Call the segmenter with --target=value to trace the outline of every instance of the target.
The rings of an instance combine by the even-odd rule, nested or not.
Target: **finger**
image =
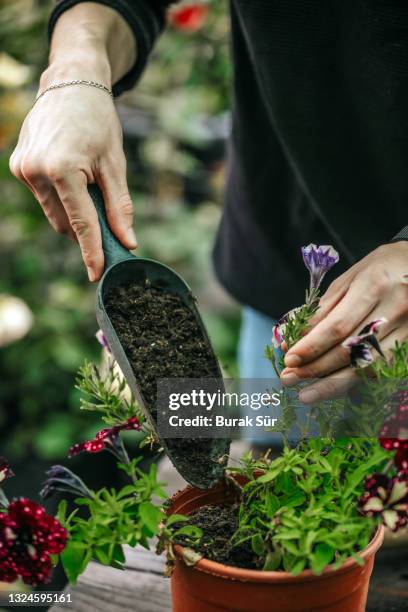
[[[133,229],[133,207],[126,179],[126,163],[123,153],[119,160],[104,166],[99,175],[100,183],[104,198],[107,217],[110,227],[121,243],[128,249],[135,249],[137,246],[137,241],[135,233]]]
[[[20,160],[21,158],[16,149],[10,157],[9,162],[9,168],[11,173],[20,181],[24,183],[25,183],[25,180],[21,170],[21,164]]]
[[[302,367],[296,368],[286,368],[282,371],[281,376],[282,381],[286,385],[290,384],[290,381],[305,379],[320,378],[338,370],[350,364],[350,354],[348,350],[340,344],[338,344],[327,352],[321,356]]]
[[[36,197],[42,208],[50,224],[56,232],[67,236],[73,241],[77,242],[76,234],[74,232],[72,228],[67,214],[54,187],[50,185],[42,188],[36,186],[35,193]]]
[[[337,398],[345,396],[350,389],[360,380],[355,370],[349,367],[346,367],[327,377],[306,387],[299,392],[299,399],[302,404],[313,404],[320,401]]]
[[[289,350],[285,357],[285,364],[289,367],[298,367],[315,359],[337,344],[339,344],[357,328],[361,326],[361,322],[373,311],[378,302],[378,294],[374,292],[368,277],[352,283],[346,295],[330,313],[293,347]]]
[[[54,186],[59,198],[62,203],[67,215],[72,229],[76,235],[81,249],[83,259],[86,266],[90,282],[100,279],[103,272],[104,266],[104,257],[102,247],[101,233],[96,210],[88,191],[87,186],[87,176],[82,172],[76,172],[54,180]]]
[[[77,240],[72,229],[69,220],[55,189],[44,175],[39,165],[27,161],[26,158],[19,166],[19,172],[23,181],[31,191],[41,206],[50,224],[57,233],[65,234],[73,240]],[[9,163],[19,163],[14,160]]]
[[[299,394],[299,399],[302,403],[309,404],[324,400],[343,396],[360,380],[356,370],[349,367],[347,367],[337,371],[331,375],[312,384],[303,389]],[[406,324],[389,332],[381,341],[381,349],[388,360],[392,355],[397,341],[401,343],[408,339],[408,325]],[[367,369],[366,369],[367,374],[375,375]],[[383,359],[383,357],[377,357],[377,359]]]
[[[342,344],[338,344],[322,355],[301,367],[295,368],[286,368],[280,373],[283,381],[286,377],[288,380],[311,378],[320,378],[338,370],[350,364],[350,353],[348,349],[342,346]],[[396,323],[392,321],[388,320],[378,328],[377,338],[380,339],[388,335],[392,330],[396,328]],[[357,335],[361,329],[372,321],[381,318],[380,312],[376,310],[369,317],[359,324],[357,328],[352,331],[351,335]],[[385,307],[383,307],[381,312],[383,313]]]

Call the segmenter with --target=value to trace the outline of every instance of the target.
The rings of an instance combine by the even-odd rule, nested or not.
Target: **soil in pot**
[[[140,386],[145,401],[153,417],[156,417],[156,381],[161,378],[219,378],[219,370],[217,361],[208,342],[191,311],[178,296],[147,282],[143,284],[138,283],[126,284],[107,292],[104,299],[106,309]],[[177,457],[177,462],[188,461],[190,473],[201,470],[204,462],[199,458],[208,457],[215,451],[211,440],[201,439],[175,439],[171,440],[172,454]]]
[[[199,508],[189,515],[189,524],[199,527],[202,531],[203,535],[199,543],[194,548],[206,558],[216,562],[235,567],[250,569],[259,569],[256,563],[256,558],[253,553],[250,540],[236,546],[232,545],[231,540],[238,527],[238,523],[239,503],[232,504],[218,505],[207,505]],[[175,543],[182,545],[189,544],[183,536],[179,536]],[[180,527],[184,526],[180,523]]]

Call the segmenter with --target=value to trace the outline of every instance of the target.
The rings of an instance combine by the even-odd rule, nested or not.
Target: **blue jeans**
[[[271,362],[265,357],[265,346],[271,344],[271,333],[275,320],[249,307],[243,307],[242,314],[240,336],[238,348],[238,360],[241,379],[259,379],[276,378]],[[282,434],[265,431],[262,435],[258,432],[255,439],[250,428],[246,430],[245,439],[255,445],[263,446],[266,445],[273,447],[281,447],[282,443]],[[267,408],[264,413],[267,414]]]
[[[276,379],[276,375],[270,362],[265,356],[265,345],[271,345],[271,333],[275,320],[249,307],[243,307],[240,336],[238,348],[238,360],[241,379],[256,379],[267,378]],[[282,447],[283,439],[281,434],[267,431],[263,432],[257,431],[256,437],[251,433],[251,429],[247,428],[244,438],[254,445],[263,446],[267,445],[273,448]],[[299,405],[297,415],[299,425],[306,422],[310,407]],[[294,427],[288,434],[288,441],[291,446],[295,446],[299,441],[299,434]],[[310,433],[317,435],[318,429],[312,427]],[[243,381],[240,386],[246,386]],[[266,407],[264,414],[268,414]],[[259,414],[264,413],[260,410]]]

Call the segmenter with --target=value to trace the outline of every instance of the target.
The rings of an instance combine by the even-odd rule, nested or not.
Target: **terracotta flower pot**
[[[364,612],[367,598],[369,582],[373,567],[375,554],[381,545],[385,532],[381,526],[367,547],[360,553],[365,562],[364,566],[360,566],[352,559],[347,560],[340,569],[334,571],[328,567],[319,577],[307,569],[296,577],[284,571],[263,571],[242,569],[225,565],[205,559],[200,560],[195,566],[187,566],[182,559],[182,546],[175,546],[176,561],[172,579],[172,590],[173,612],[225,612],[229,610],[236,612]],[[194,510],[206,504],[218,505],[233,500],[233,491],[226,491],[224,484],[218,486],[208,491],[203,491],[189,486],[173,496],[169,513],[189,514]],[[238,477],[241,482],[246,481]]]

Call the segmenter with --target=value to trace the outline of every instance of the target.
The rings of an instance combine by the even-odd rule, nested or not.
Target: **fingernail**
[[[97,278],[97,276],[94,271],[90,268],[87,268],[88,277],[90,282],[94,282]]]
[[[319,396],[318,392],[312,389],[305,389],[307,390],[302,390],[299,394],[299,399],[302,403],[307,404],[308,404],[316,402],[319,398]]]
[[[302,361],[301,357],[295,354],[289,354],[285,356],[285,365],[289,367],[297,367],[301,365]]]
[[[130,245],[132,245],[132,248],[136,248],[138,243],[137,242],[136,234],[135,233],[132,227],[127,230],[126,236],[127,240]]]

